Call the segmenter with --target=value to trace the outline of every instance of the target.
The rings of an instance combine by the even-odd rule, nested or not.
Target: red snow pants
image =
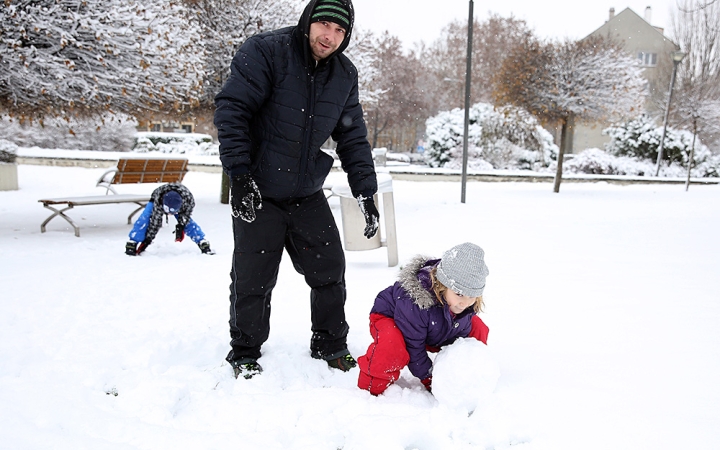
[[[409,356],[402,333],[397,327],[393,319],[380,314],[372,313],[370,317],[370,332],[373,339],[365,355],[359,357],[358,362],[360,370],[358,381],[358,388],[367,390],[373,395],[380,395],[395,381],[399,378],[400,372],[409,362]],[[471,329],[468,337],[472,337],[481,341],[486,344],[489,332],[488,328],[479,317],[473,315]],[[428,347],[428,351],[438,352],[439,348]]]

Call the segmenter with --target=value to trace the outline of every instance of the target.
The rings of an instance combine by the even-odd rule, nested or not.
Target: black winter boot
[[[328,366],[332,368],[338,369],[344,372],[346,372],[353,368],[357,366],[356,360],[349,354],[333,359],[327,361]]]
[[[211,250],[209,242],[206,240],[202,240],[198,245],[202,253],[205,254],[213,255],[216,253],[215,252]]]
[[[325,360],[329,367],[334,369],[338,369],[344,372],[346,372],[357,366],[357,362],[351,355],[347,349],[329,356],[324,356],[316,351],[311,351],[311,357],[315,359],[321,359]]]
[[[263,370],[256,360],[249,359],[247,360],[233,361],[230,363],[233,369],[234,376],[237,380],[241,374],[244,379],[249,379],[256,375],[260,374]],[[244,361],[246,362],[239,362]]]
[[[126,244],[125,251],[126,255],[135,256],[137,255],[137,243],[133,241],[128,241]]]

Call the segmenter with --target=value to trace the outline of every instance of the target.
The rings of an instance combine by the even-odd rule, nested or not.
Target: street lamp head
[[[686,55],[687,54],[681,51],[674,51],[670,53],[674,63],[677,64],[681,62]]]

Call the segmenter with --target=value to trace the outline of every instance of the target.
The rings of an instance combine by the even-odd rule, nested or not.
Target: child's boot
[[[205,254],[213,255],[216,253],[215,252],[211,250],[209,242],[206,240],[202,240],[198,245],[202,253]]]

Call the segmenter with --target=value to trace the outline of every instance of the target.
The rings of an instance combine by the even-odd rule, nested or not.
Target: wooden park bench
[[[53,212],[41,225],[41,232],[45,233],[47,224],[54,218],[59,216],[66,220],[74,229],[76,237],[80,236],[79,228],[65,212],[77,206],[96,205],[119,203],[133,203],[139,206],[128,216],[128,224],[132,224],[132,217],[138,212],[144,208],[150,199],[150,195],[118,194],[113,185],[124,184],[153,183],[181,183],[187,171],[188,159],[146,159],[134,158],[132,159],[120,159],[116,167],[105,172],[99,179],[95,187],[105,188],[105,195],[98,195],[75,197],[48,198],[39,200],[45,207]],[[63,209],[56,209],[56,205],[64,205]]]

